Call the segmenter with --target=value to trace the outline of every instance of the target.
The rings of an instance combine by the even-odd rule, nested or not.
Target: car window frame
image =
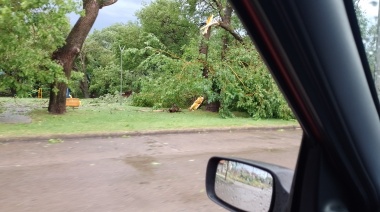
[[[286,207],[292,211],[315,211],[335,202],[330,202],[329,198],[336,198],[341,200],[337,204],[352,209],[380,210],[377,204],[380,182],[376,179],[380,174],[370,169],[379,167],[380,163],[375,160],[375,154],[380,152],[380,135],[376,130],[380,128],[379,119],[380,106],[364,49],[352,0],[333,1],[325,0],[319,1],[243,0],[241,1],[231,1],[246,28],[295,114],[304,132],[299,155],[289,202]],[[352,79],[356,76],[362,79],[362,83],[351,83],[353,88],[360,86],[368,86],[358,95],[354,89],[352,103],[348,97],[342,100],[342,89],[339,84],[343,86],[347,79],[343,79],[335,84],[324,78],[335,79],[331,73],[322,73],[328,69],[332,70],[328,62],[317,64],[317,59],[329,60],[321,57],[328,47],[321,47],[313,43],[309,50],[301,45],[310,45],[310,38],[314,42],[321,37],[329,37],[321,34],[314,38],[306,36],[315,26],[301,26],[307,22],[314,23],[322,29],[328,28],[325,33],[333,33],[330,37],[335,37],[333,32],[339,33],[336,28],[343,27],[327,22],[321,22],[325,17],[321,15],[330,16],[343,21],[346,25],[344,39],[348,36],[350,48],[345,57],[355,59],[354,65],[360,68],[344,67]],[[312,12],[316,7],[339,12],[339,17],[331,13],[319,15]],[[360,108],[357,115],[353,118],[344,113],[350,106]],[[355,120],[373,129],[365,129],[361,132],[354,128]],[[334,191],[326,200],[321,197],[329,192],[322,185],[334,186]],[[309,61],[301,61],[301,66],[294,61],[297,56],[303,59],[313,58]],[[327,122],[329,116],[333,119],[334,115],[338,116],[337,120],[332,120],[337,127]],[[363,99],[368,101],[368,107],[356,101]],[[301,67],[309,67],[308,72],[301,73]],[[328,97],[319,94],[315,91],[323,91]],[[318,52],[313,52],[313,48],[323,48]],[[297,46],[296,38],[302,40]],[[288,40],[292,42],[287,45],[283,44]],[[370,148],[359,142],[366,142]],[[367,117],[369,112],[375,117]],[[303,58],[302,51],[308,55]],[[317,85],[318,79],[323,85]],[[339,100],[334,100],[334,93]],[[323,66],[314,68],[315,64]],[[305,15],[306,8],[310,13]],[[343,101],[348,105],[340,105]],[[343,114],[333,114],[341,111]],[[314,18],[319,20],[308,20]]]

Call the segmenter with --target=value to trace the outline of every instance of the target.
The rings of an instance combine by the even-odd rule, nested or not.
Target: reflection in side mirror
[[[246,164],[235,161],[225,160],[220,160],[215,175],[215,192],[216,196],[227,203],[245,211],[268,211],[270,208],[273,190],[273,178],[271,174],[259,168]]]
[[[287,168],[262,162],[244,159],[236,158],[219,157],[215,156],[210,158],[207,166],[206,179],[206,190],[209,198],[216,203],[230,211],[283,211],[287,206],[294,173],[294,171]]]

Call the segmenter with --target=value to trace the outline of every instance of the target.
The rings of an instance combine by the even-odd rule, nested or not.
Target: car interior
[[[231,2],[255,45],[261,54],[274,78],[294,113],[303,131],[302,141],[295,171],[281,167],[256,161],[218,156],[211,158],[207,167],[206,182],[207,194],[212,201],[231,211],[380,211],[380,161],[378,157],[380,150],[380,123],[379,118],[380,106],[372,71],[369,65],[354,6],[353,0],[322,0],[318,1],[296,0],[242,0]]]

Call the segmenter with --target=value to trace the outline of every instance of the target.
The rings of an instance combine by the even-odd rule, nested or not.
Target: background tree
[[[73,67],[74,61],[80,52],[83,44],[95,21],[98,15],[99,10],[104,7],[114,4],[118,0],[83,0],[84,16],[81,16],[72,29],[66,39],[65,45],[56,50],[53,54],[53,59],[57,61],[63,68],[63,70],[67,79],[70,79],[71,71]],[[48,111],[54,114],[62,114],[66,112],[66,99],[67,81],[56,78],[54,83],[52,83],[51,88],[49,104]]]
[[[187,7],[181,1],[169,0],[157,0],[153,1],[138,12],[136,14],[142,26],[143,31],[145,32],[154,34],[164,45],[168,50],[178,55],[182,55],[182,47],[187,44],[191,38],[195,36],[198,32],[198,28],[197,23],[192,22],[188,17],[187,13],[188,11]]]
[[[113,51],[112,46],[115,40],[116,34],[112,31],[108,32],[106,27],[106,29],[100,31],[96,30],[86,40],[83,46],[79,56],[74,67],[78,67],[77,70],[83,73],[83,78],[71,86],[82,91],[82,96],[86,98],[90,95],[90,87],[97,79],[101,80],[104,78],[101,76],[94,76],[95,70],[102,69],[108,69],[104,67],[107,67],[111,65],[115,65],[115,59],[116,55]],[[90,96],[97,96],[100,94],[96,92],[92,92]]]
[[[86,58],[82,60],[78,60],[77,65],[79,68],[84,66],[87,68],[81,71],[86,73],[88,82],[88,88],[92,96],[98,96],[110,93],[120,92],[120,60],[123,56],[123,67],[122,71],[123,81],[123,92],[127,91],[136,90],[136,82],[138,78],[138,73],[133,69],[142,61],[137,57],[133,57],[127,56],[125,50],[121,56],[120,47],[127,49],[141,48],[143,45],[144,36],[139,25],[135,23],[130,22],[126,24],[116,24],[114,25],[99,31],[97,30],[86,39],[80,58]]]

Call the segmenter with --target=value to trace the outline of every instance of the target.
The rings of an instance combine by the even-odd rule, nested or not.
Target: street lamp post
[[[126,46],[121,47],[119,43],[120,55],[120,65],[121,63],[120,67],[121,65],[120,80],[120,106],[122,103],[122,69],[123,71],[122,64],[122,53],[125,47]]]

